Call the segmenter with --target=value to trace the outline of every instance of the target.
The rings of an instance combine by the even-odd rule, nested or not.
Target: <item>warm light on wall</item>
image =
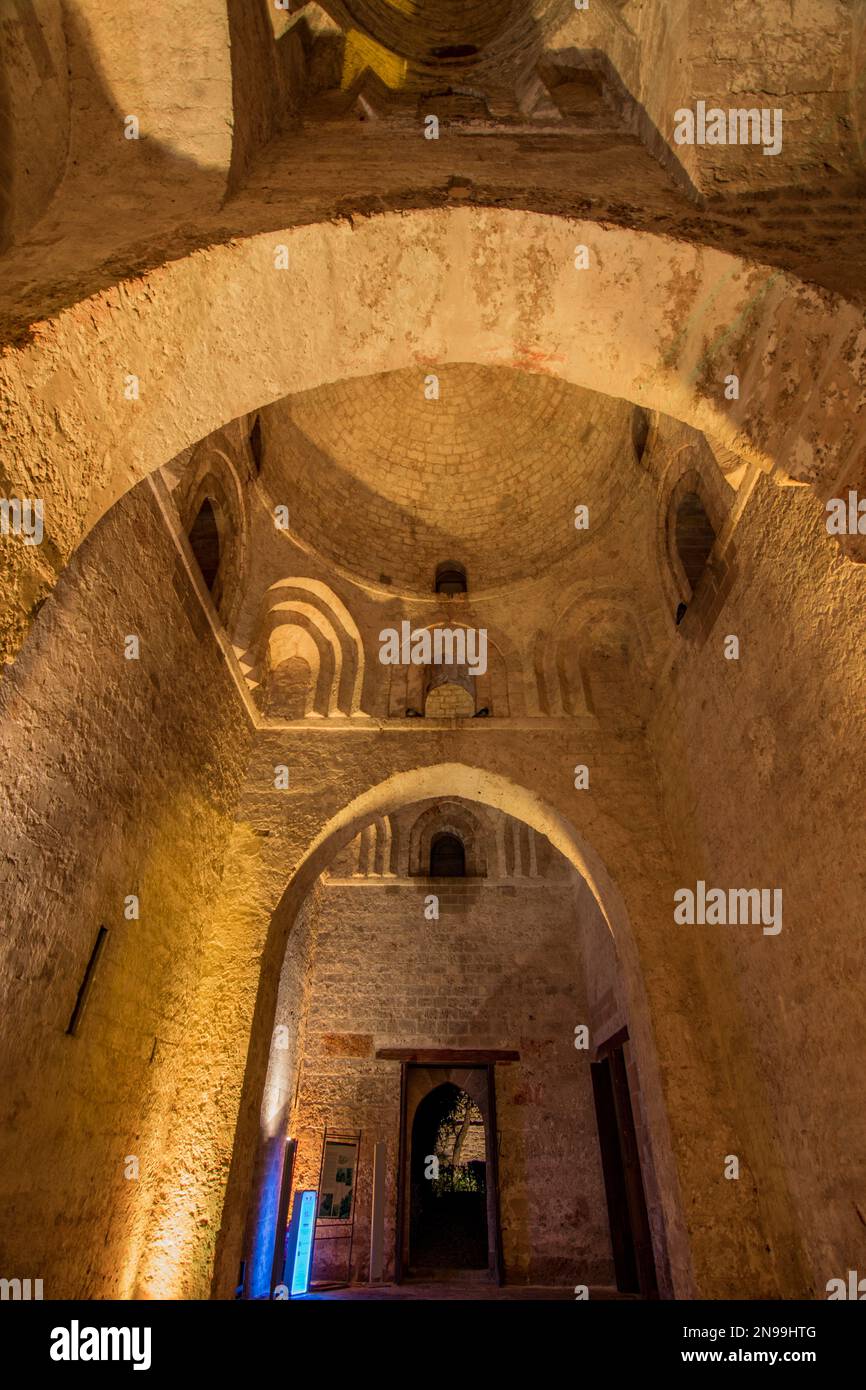
[[[393,90],[404,86],[408,70],[407,61],[390,52],[370,37],[354,29],[348,32],[346,36],[343,71],[341,85],[344,90],[348,89],[362,72],[369,67],[389,89]]]
[[[197,1230],[197,1213],[192,1210],[173,1213],[172,1218],[164,1223],[159,1236],[149,1244],[140,1268],[132,1297],[143,1300],[175,1300],[189,1297],[188,1282],[193,1253],[200,1233]]]

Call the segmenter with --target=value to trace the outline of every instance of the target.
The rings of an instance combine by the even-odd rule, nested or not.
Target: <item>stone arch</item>
[[[323,613],[314,605],[291,599],[278,605],[268,614],[267,644],[259,665],[262,707],[278,717],[283,717],[273,694],[279,682],[279,673],[285,662],[297,657],[305,661],[309,672],[310,686],[306,712],[323,718],[340,713],[339,697],[343,668],[343,656],[337,633],[327,614]]]
[[[482,623],[474,622],[471,614],[461,609],[460,616],[438,615],[429,621],[413,624],[413,631],[427,630],[432,633],[437,627],[456,628],[484,627],[487,634],[487,670],[469,680],[455,679],[447,683],[462,688],[456,693],[467,692],[465,707],[455,711],[459,717],[467,717],[486,708],[492,717],[506,717],[513,712],[519,714],[523,713],[521,660],[516,647],[504,632],[497,630],[493,633]],[[389,668],[387,707],[392,717],[401,715],[410,709],[430,717],[442,717],[435,703],[430,704],[430,696],[437,684],[431,680],[431,667],[395,665]]]
[[[474,714],[476,707],[476,679],[469,670],[468,665],[451,662],[440,666],[432,665],[424,669],[424,685],[425,715],[452,712],[459,715]],[[447,615],[437,617],[425,626],[430,635],[431,644],[445,639],[437,637],[437,630],[446,630],[459,634],[460,630],[467,633],[463,640],[468,648],[469,634],[474,626],[464,614],[458,618]],[[447,696],[440,705],[434,695],[442,687]]]
[[[199,450],[194,450],[185,473],[175,485],[171,494],[184,535],[196,560],[193,530],[205,504],[210,502],[218,531],[219,565],[213,584],[204,583],[225,625],[230,624],[239,603],[247,568],[249,521],[248,505],[237,467],[228,450],[209,444]]]
[[[465,595],[468,591],[468,584],[465,566],[459,561],[452,560],[441,562],[437,565],[434,578],[434,589],[437,594],[444,594],[450,596],[457,594]]]
[[[767,471],[812,485],[822,499],[855,470],[863,438],[862,407],[866,391],[863,308],[742,258],[642,231],[514,210],[455,207],[380,214],[359,223],[312,224],[243,238],[185,256],[87,301],[59,312],[35,337],[6,348],[0,373],[9,474],[26,494],[44,497],[47,538],[63,564],[99,517],[133,484],[224,424],[296,391],[349,377],[457,361],[543,372],[684,420]],[[8,654],[23,638],[32,602],[16,603],[15,592],[53,587],[55,565],[20,548],[7,548]],[[723,366],[734,356],[748,385],[737,402],[723,400]],[[86,435],[68,413],[73,383],[77,419],[91,410],[101,430]],[[124,398],[124,371],[140,375],[139,400]],[[574,244],[590,247],[591,269],[575,271]],[[291,271],[274,269],[276,244],[288,246]],[[29,441],[41,439],[37,479]],[[286,337],[286,324],[304,323],[305,335]],[[527,279],[539,286],[539,294],[525,296]],[[192,329],[184,306],[197,305]]]
[[[579,664],[587,710],[601,724],[630,729],[641,728],[648,714],[647,691],[650,685],[642,654],[639,636],[631,624],[623,628],[611,615],[599,615],[598,619],[582,629],[579,641]]]
[[[286,888],[274,917],[284,919],[286,940],[293,905],[300,903],[333,854],[380,814],[392,814],[398,807],[416,802],[459,799],[496,809],[531,826],[536,832],[546,837],[587,881],[613,936],[629,941],[631,934],[623,898],[597,852],[581,838],[576,828],[538,794],[495,772],[461,763],[439,763],[395,774],[356,798],[333,817],[314,838]]]
[[[462,841],[465,854],[465,873],[467,877],[485,876],[490,856],[489,829],[482,814],[462,803],[449,799],[422,810],[411,825],[408,835],[408,875],[425,877],[429,876],[432,844],[436,836],[444,833],[453,834]]]
[[[686,578],[691,596],[695,596],[718,536],[709,518],[708,512],[700,493],[695,488],[689,488],[680,496],[669,522],[669,532],[680,566]]]
[[[323,674],[323,662],[317,641],[309,631],[299,623],[287,624],[274,631],[268,650],[266,679],[262,682],[261,709],[268,717],[292,720],[322,714],[320,688],[320,678]]]
[[[685,447],[678,452],[661,481],[657,519],[656,550],[661,588],[671,624],[675,625],[680,635],[692,639],[705,637],[736,577],[735,550],[731,537],[739,511],[738,492],[748,493],[749,487],[746,478],[739,478],[739,487],[735,487],[736,475],[722,465],[731,461],[724,455],[721,462],[712,443],[708,449]],[[687,573],[678,537],[681,513],[684,507],[701,512],[713,534],[712,543],[707,547],[702,572]]]
[[[628,1002],[630,1030],[647,1105],[659,1116],[665,1112],[654,1042],[628,914],[621,893],[599,855],[564,816],[533,791],[500,774],[462,763],[440,763],[395,774],[355,798],[323,826],[294,870],[272,917],[264,959],[282,962],[293,923],[317,877],[339,851],[367,827],[373,827],[379,819],[415,802],[459,798],[477,808],[480,816],[494,809],[545,836],[585,879],[616,942],[623,969],[624,992]],[[250,1054],[263,1051],[267,1062],[267,1040],[272,1034],[276,995],[262,970]],[[679,1192],[668,1131],[662,1123],[653,1136],[653,1158],[657,1171],[667,1175],[669,1194]],[[678,1195],[667,1212],[668,1237],[687,1248]],[[248,1113],[258,1113],[266,1068],[247,1073],[246,1087],[255,1089],[245,1102]],[[266,1246],[272,1237],[255,1217],[256,1239]],[[264,1192],[255,1200],[267,1208],[273,1196]]]
[[[590,672],[590,652],[594,642],[598,645],[602,638],[608,646],[620,635],[628,650],[630,661],[638,663],[646,682],[649,665],[649,643],[625,594],[615,589],[587,596],[582,586],[576,590],[572,587],[564,596],[547,633],[537,636],[535,667],[539,704],[544,712],[557,717],[598,715],[592,696]],[[633,686],[640,684],[631,675],[628,682]]]
[[[188,535],[188,539],[202,577],[209,592],[213,593],[219,572],[222,555],[217,517],[219,506],[207,494],[201,502]]]
[[[308,712],[325,717],[359,715],[365,668],[363,643],[358,628],[346,607],[329,586],[318,580],[292,577],[272,585],[265,597],[265,615],[251,653],[246,658],[248,679],[262,687],[262,699],[266,705],[270,703],[268,691],[282,662],[292,657],[302,656],[310,668],[312,689]]]
[[[392,859],[394,852],[394,829],[391,817],[386,814],[374,818],[369,824],[365,825],[352,842],[350,848],[350,857],[353,868],[353,875],[357,877],[395,877]]]
[[[429,877],[466,877],[466,847],[462,837],[454,830],[445,830],[439,829],[431,836],[428,866]]]
[[[475,712],[475,703],[472,692],[461,683],[455,680],[448,680],[428,689],[425,697],[424,712],[426,718],[464,718],[473,717]]]
[[[687,466],[669,490],[665,502],[664,526],[667,558],[680,598],[689,603],[695,595],[704,571],[710,563],[726,518],[726,510],[721,507],[699,469],[693,466]],[[692,553],[701,537],[693,534],[703,518],[709,530],[702,557]],[[703,561],[698,571],[697,562],[700,557]]]
[[[522,690],[522,671],[518,651],[510,644],[511,650],[506,653],[506,644],[501,633],[497,632],[495,636],[488,633],[488,657],[486,674],[477,676],[475,681],[477,710],[489,709],[491,717],[506,718],[512,713],[512,700],[516,711],[522,712],[522,701],[514,692]]]
[[[417,1181],[418,1171],[434,1155],[444,1160],[458,1161],[458,1151],[444,1152],[438,1148],[442,1110],[463,1098],[479,1118],[480,1144],[475,1140],[475,1155],[486,1166],[495,1140],[492,1134],[487,1078],[484,1068],[455,1067],[431,1069],[414,1068],[407,1078],[406,1097],[407,1173],[409,1177],[408,1210],[408,1228],[401,1233],[403,1240],[408,1236],[408,1257],[410,1265],[424,1262],[416,1255],[414,1241],[424,1228],[418,1221],[428,1183]],[[491,1232],[490,1211],[485,1197],[484,1206],[477,1214],[483,1223],[477,1234],[484,1236],[483,1245],[477,1248],[475,1263],[482,1268],[485,1255],[489,1258]]]

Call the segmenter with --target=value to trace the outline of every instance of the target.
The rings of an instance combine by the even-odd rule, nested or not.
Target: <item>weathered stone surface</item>
[[[863,5],[762,6],[701,4],[450,3],[269,6],[172,4],[172,17],[121,1],[55,7],[41,0],[3,14],[0,62],[0,457],[3,681],[0,685],[0,1068],[2,1075],[0,1275],[44,1279],[46,1297],[231,1298],[244,1260],[247,1296],[269,1294],[284,1140],[300,1139],[295,1184],[316,1184],[324,1126],[363,1130],[354,1275],[365,1278],[373,1141],[388,1144],[386,1251],[395,1250],[400,1067],[380,1049],[519,1050],[496,1067],[505,1273],[537,1284],[610,1284],[613,1278],[589,1061],[620,1034],[659,1287],[664,1297],[823,1297],[828,1280],[865,1264],[862,1001],[864,550],[856,503],[866,488]],[[784,149],[675,145],[674,111],[697,103],[784,108]],[[675,920],[675,894],[697,887],[782,892],[782,928]],[[383,632],[485,632],[484,669],[454,658],[442,669],[382,661]],[[25,497],[44,504],[44,535],[32,546],[8,523],[8,503]],[[79,1029],[66,1032],[100,927],[109,929]],[[462,845],[465,877],[430,876],[437,835]],[[825,503],[852,494],[854,534],[829,534]],[[435,592],[440,566],[465,575],[466,593]]]

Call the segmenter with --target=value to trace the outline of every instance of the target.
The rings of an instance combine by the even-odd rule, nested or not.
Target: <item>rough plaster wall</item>
[[[232,127],[231,53],[227,4],[202,6],[188,0],[174,0],[169,23],[164,10],[138,5],[132,0],[67,0],[69,35],[74,35],[77,52],[75,78],[90,87],[91,101],[97,94],[123,118],[128,114],[138,115],[143,135],[171,155],[195,168],[219,170],[227,174],[231,159]],[[76,115],[81,141],[97,132],[86,127],[87,106],[82,104]],[[118,150],[128,153],[121,125],[114,134]],[[93,177],[95,149],[89,150],[88,166]],[[77,94],[80,101],[87,102],[87,91],[82,87]]]
[[[690,0],[674,0],[674,3],[627,4],[624,8],[622,17],[638,36],[638,60],[630,65],[634,73],[632,93],[645,108],[660,133],[670,142],[671,116],[688,95],[690,82],[689,64],[682,41],[689,24]],[[698,171],[693,149],[685,151],[677,147],[673,152],[681,161],[692,179],[697,180]],[[614,26],[611,39],[625,55],[629,50],[620,26]],[[624,73],[625,81],[630,86],[629,77]]]
[[[160,1170],[202,965],[209,907],[217,891],[246,749],[243,707],[145,483],[115,508],[77,553],[2,687],[3,918],[2,1121],[3,1224],[0,1263],[5,1273],[45,1278],[45,1298],[131,1296],[161,1184],[177,1185],[179,1173]],[[110,931],[79,1036],[64,1034],[100,923]],[[125,661],[122,642],[128,632],[140,635],[141,660]],[[134,892],[140,899],[140,921],[124,920],[124,898]],[[126,1156],[140,1158],[140,1180],[124,1179]],[[203,1171],[213,1160],[203,1146],[199,1156]]]
[[[49,202],[63,174],[67,156],[69,133],[69,99],[66,46],[59,0],[28,0],[20,5],[0,5],[0,252],[11,240],[20,239],[39,218]]]
[[[608,928],[599,915],[592,912],[593,901],[586,884],[579,879],[574,890],[576,915],[580,926],[580,948],[586,987],[587,1018],[593,1049],[597,1047],[628,1024],[627,1012],[614,941]]]
[[[291,1131],[300,1138],[295,1187],[317,1186],[323,1126],[363,1131],[354,1246],[355,1275],[365,1279],[368,1250],[372,1145],[387,1142],[386,1252],[389,1271],[393,1269],[400,1086],[400,1064],[375,1060],[377,1047],[517,1048],[521,1062],[497,1066],[497,1116],[500,1135],[501,1214],[506,1277],[538,1283],[611,1283],[612,1269],[587,1054],[574,1049],[574,1027],[586,1014],[571,888],[517,887],[421,881],[417,887],[326,886],[319,903],[299,1097]],[[440,921],[425,921],[424,896],[433,890],[440,896]],[[331,1252],[323,1246],[315,1277],[324,1277]]]
[[[625,98],[621,113],[658,160],[670,168],[680,166],[690,184],[700,185],[699,152],[693,147],[674,147],[672,113],[689,99],[690,67],[687,49],[682,41],[688,29],[690,0],[665,0],[661,3],[615,4],[603,0],[570,17],[551,40],[548,51],[558,65],[585,64],[603,73],[609,97],[618,107]]]
[[[850,86],[851,96],[851,115],[857,154],[861,167],[866,169],[866,0],[856,0],[852,13],[852,38]]]
[[[163,6],[141,6],[126,0],[3,0],[0,42],[0,193],[12,198],[0,223],[0,251],[13,235],[16,244],[33,246],[40,269],[67,282],[65,294],[85,259],[103,260],[118,240],[140,244],[145,228],[163,233],[187,219],[194,209],[214,211],[225,194],[232,155],[233,123],[231,55],[225,5],[199,5],[196,0],[172,0],[170,23]],[[140,121],[139,139],[125,138],[125,122],[132,115]],[[13,273],[12,297],[20,302],[22,284]],[[241,130],[250,123],[239,112]],[[38,220],[38,231],[26,235]]]
[[[783,889],[783,928],[778,936],[764,936],[759,926],[673,926],[670,932],[690,934],[695,955],[704,954],[717,981],[716,1019],[727,1035],[729,1066],[760,1127],[734,1145],[744,1170],[737,1196],[754,1183],[759,1201],[769,1201],[765,1189],[779,1180],[793,1201],[789,1250],[773,1251],[774,1260],[790,1258],[801,1242],[808,1290],[821,1294],[827,1281],[866,1261],[866,1211],[862,1197],[866,1144],[862,1084],[865,1061],[862,1024],[864,843],[862,781],[864,738],[862,691],[863,621],[866,571],[841,557],[824,527],[824,513],[803,489],[777,489],[761,478],[735,534],[741,576],[704,645],[683,642],[651,727],[680,874],[678,886],[777,887]],[[739,635],[740,661],[723,660],[725,635]],[[721,1170],[724,1155],[706,1155]]]

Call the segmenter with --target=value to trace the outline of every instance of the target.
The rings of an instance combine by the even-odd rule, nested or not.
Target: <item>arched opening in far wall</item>
[[[412,1222],[417,1234],[434,1192],[420,1189],[411,1108],[401,1123],[401,1086],[410,1104],[415,1071],[449,1065],[479,1072],[496,1097],[503,1169],[496,1182],[485,1169],[485,1193],[507,1205],[519,1201],[529,1173],[540,1174],[549,1159],[549,1135],[562,1129],[561,1152],[577,1147],[558,1178],[564,1212],[594,1212],[603,1225],[586,1227],[584,1251],[588,1283],[616,1283],[588,1054],[575,1050],[571,1014],[583,1013],[580,954],[572,897],[576,883],[598,961],[607,950],[627,1017],[627,991],[608,922],[589,890],[555,854],[563,876],[550,880],[551,909],[542,904],[547,885],[536,880],[516,889],[507,867],[483,880],[452,878],[445,920],[424,925],[423,909],[431,886],[415,878],[398,885],[369,869],[329,884],[327,874],[314,885],[309,858],[290,891],[295,922],[281,976],[279,1007],[310,1018],[298,992],[314,1001],[313,1039],[271,1048],[244,1262],[252,1277],[248,1296],[265,1297],[279,1251],[278,1211],[291,1208],[291,1194],[279,1194],[285,1173],[280,1159],[288,1132],[300,1145],[292,1191],[317,1184],[321,1161],[320,1120],[362,1135],[354,1257],[363,1260],[368,1244],[372,1148],[382,1142],[387,1152],[385,1245],[388,1251],[411,1250]],[[486,801],[488,815],[509,817],[516,802],[575,856],[578,842],[536,798],[502,779],[455,764],[397,776],[382,803],[399,835],[400,806],[413,807],[417,790],[444,798],[446,786],[472,790],[471,802]],[[502,1257],[507,1277],[560,1278],[571,1257],[556,1252],[553,1232],[571,1229],[565,1224],[538,1219],[539,1238],[508,1233],[498,1253],[491,1210],[484,1276],[493,1278]],[[496,1022],[484,1019],[489,1008],[520,1036],[519,1012],[526,1009],[525,1031],[560,1039],[561,1077],[547,1061],[536,1079],[535,1049],[489,1049]],[[455,992],[443,952],[480,952],[489,976],[476,999],[468,980]],[[667,1267],[666,1240],[677,1237],[655,1174],[665,1164],[663,1132],[658,1156],[647,1153],[657,1234],[664,1229],[657,1259]],[[639,1077],[640,1007],[629,1038],[630,1086],[640,1088],[644,1146],[651,1128],[653,1076]],[[317,1281],[346,1276],[333,1262],[336,1249],[330,1234],[314,1269]],[[323,852],[330,855],[368,820],[351,817]],[[525,1122],[545,1096],[560,1118]],[[512,942],[502,923],[518,892]],[[290,1059],[303,1053],[305,1060],[300,1087]],[[398,1154],[406,1153],[405,1192],[401,1199]],[[315,950],[331,974],[318,981]],[[365,1110],[364,1096],[377,1096],[375,1115]],[[312,971],[308,985],[300,985],[301,962]],[[357,1070],[360,1074],[344,1093],[339,1086]],[[545,1199],[533,1188],[528,1201],[541,1205]],[[310,967],[306,940],[317,942]],[[610,978],[591,987],[608,994]],[[447,1252],[426,1250],[434,1264]],[[387,982],[402,980],[398,998]],[[405,1273],[416,1276],[410,1252]],[[588,1180],[593,1194],[578,1195]],[[601,1018],[598,1041],[609,1021]],[[491,1130],[485,1160],[491,1161]]]

